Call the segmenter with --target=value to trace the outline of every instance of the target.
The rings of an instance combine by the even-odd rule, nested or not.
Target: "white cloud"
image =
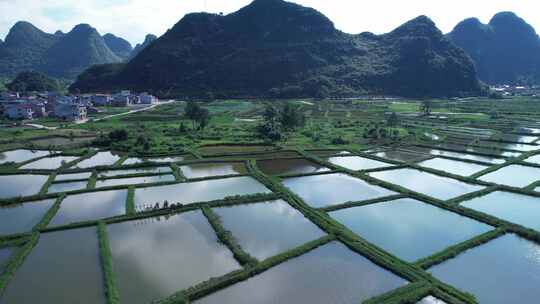
[[[203,11],[230,13],[248,4],[251,0],[76,0],[0,0],[0,11],[2,15],[0,22],[0,37],[4,37],[16,21],[25,20],[48,32],[59,30],[68,31],[75,25],[81,23],[88,23],[95,27],[103,34],[109,32],[125,38],[134,43],[142,41],[147,33],[161,35],[187,13]],[[538,0],[500,0],[480,1],[461,0],[449,1],[417,0],[402,1],[388,0],[367,1],[363,0],[294,0],[300,4],[316,8],[332,19],[338,28],[346,32],[355,33],[370,31],[377,33],[384,33],[419,15],[424,14],[432,18],[444,32],[450,31],[457,23],[465,18],[475,16],[486,22],[497,12],[509,10],[515,12],[540,30],[540,19],[535,15],[540,7]]]

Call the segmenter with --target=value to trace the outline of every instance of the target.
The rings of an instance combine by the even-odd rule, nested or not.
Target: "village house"
[[[10,119],[15,119],[30,120],[34,118],[34,112],[31,105],[27,101],[23,100],[12,101],[3,103],[3,110],[4,116]]]
[[[54,111],[54,115],[59,118],[69,121],[82,121],[87,119],[87,109],[85,106],[75,103],[58,103],[57,101]]]
[[[110,95],[100,94],[94,94],[96,95],[92,95],[91,100],[93,105],[96,106],[106,106],[111,104],[112,102],[112,98]]]
[[[147,93],[148,92],[144,92],[139,95],[139,99],[141,104],[154,104],[158,103],[158,99],[154,96]]]

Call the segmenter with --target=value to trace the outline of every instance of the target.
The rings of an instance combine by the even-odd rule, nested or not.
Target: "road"
[[[105,116],[101,118],[95,119],[89,119],[81,121],[75,122],[75,124],[83,124],[89,122],[96,122],[106,120],[112,118],[131,114],[150,110],[158,106],[169,104],[176,102],[180,102],[181,101],[173,100],[168,100],[170,101],[161,102],[157,104],[152,105],[145,107],[143,107],[126,112],[115,114]],[[33,127],[38,129],[55,130],[59,128],[57,127],[49,127],[44,125],[32,123],[27,123],[23,124],[26,126]]]

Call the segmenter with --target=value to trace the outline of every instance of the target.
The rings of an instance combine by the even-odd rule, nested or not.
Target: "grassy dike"
[[[131,186],[128,189],[128,191],[126,201],[126,215],[131,216],[136,214],[135,202],[134,201],[135,191],[135,187]]]
[[[234,256],[237,261],[242,265],[246,267],[252,266],[257,264],[258,260],[243,250],[234,237],[231,232],[225,229],[219,216],[208,207],[203,207],[202,210],[203,213],[213,228],[220,241],[224,244],[230,249]]]
[[[98,236],[99,246],[101,261],[105,284],[105,289],[107,301],[108,304],[120,304],[120,297],[118,289],[116,284],[115,275],[112,264],[112,258],[106,225],[102,220],[97,226],[97,230]]]
[[[16,251],[9,261],[0,277],[0,295],[3,293],[8,284],[10,280],[13,276],[18,268],[22,265],[27,256],[31,253],[32,249],[37,245],[40,236],[39,232],[35,232],[30,235],[25,244]]]
[[[298,257],[321,246],[325,245],[335,239],[333,235],[329,235],[313,241],[292,249],[288,251],[261,261],[253,266],[249,266],[243,269],[235,271],[218,278],[213,278],[184,290],[180,291],[173,295],[157,302],[160,304],[182,304],[187,303],[188,300],[192,301],[203,297],[221,289],[231,286],[239,282],[244,281],[273,267],[293,258]]]

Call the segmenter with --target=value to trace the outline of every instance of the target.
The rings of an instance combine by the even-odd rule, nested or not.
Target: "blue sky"
[[[2,15],[0,22],[0,38],[4,38],[11,27],[16,21],[23,20],[28,21],[48,32],[54,32],[59,29],[65,32],[80,23],[88,23],[97,28],[101,35],[110,32],[128,40],[133,44],[142,41],[148,32],[159,36],[171,27],[187,13],[205,11],[230,13],[250,3],[250,0],[0,0],[0,11]],[[384,33],[417,16],[424,14],[432,18],[442,31],[448,32],[460,21],[468,17],[479,17],[485,24],[498,11],[514,11],[538,29],[540,29],[540,0],[456,0],[452,1],[418,0],[399,1],[393,0],[379,0],[375,1],[357,0],[294,0],[293,2],[316,8],[333,20],[338,29],[351,33],[370,31],[376,33]]]

